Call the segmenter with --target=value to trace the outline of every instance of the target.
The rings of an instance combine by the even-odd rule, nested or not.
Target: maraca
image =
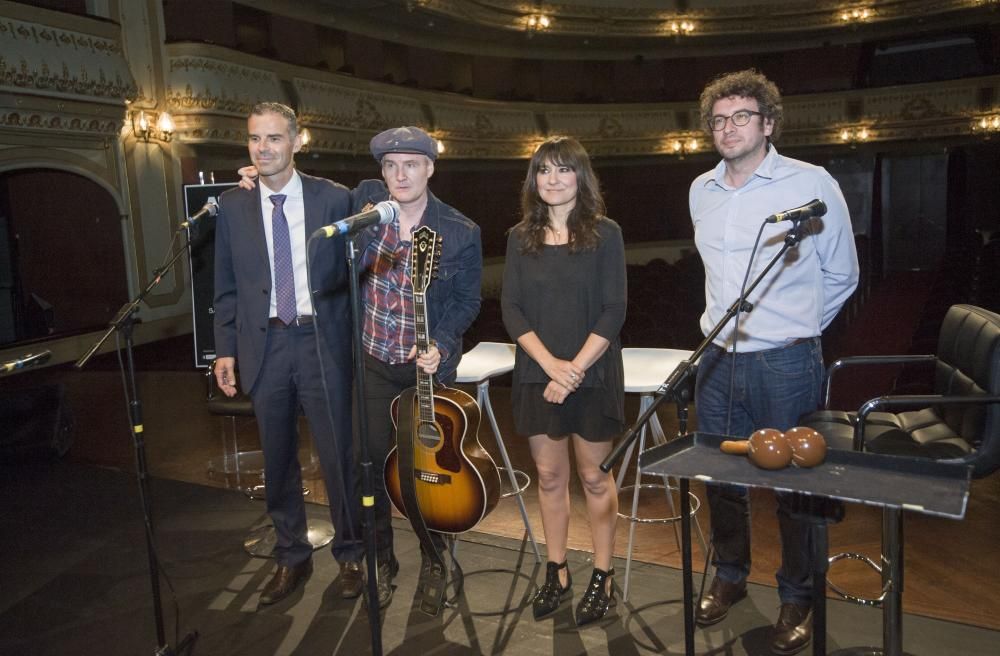
[[[766,428],[755,431],[746,441],[723,441],[719,448],[725,453],[734,454],[746,454],[752,463],[761,468],[771,470],[785,468],[792,460],[792,451],[782,432],[772,428]]]
[[[785,431],[784,435],[792,450],[792,461],[796,466],[804,468],[813,467],[821,464],[825,459],[827,447],[824,437],[818,432],[813,429],[802,426],[798,426]]]

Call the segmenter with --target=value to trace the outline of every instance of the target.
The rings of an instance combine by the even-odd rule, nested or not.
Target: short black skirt
[[[542,397],[546,384],[521,384],[512,387],[512,405],[516,432],[525,436],[545,434],[554,439],[574,433],[591,442],[600,442],[614,440],[624,432],[622,421],[604,415],[602,411],[608,392],[598,387],[584,387],[569,395],[563,404],[550,403]]]

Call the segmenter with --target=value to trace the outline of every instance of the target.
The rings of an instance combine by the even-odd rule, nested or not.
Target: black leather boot
[[[565,600],[570,599],[572,582],[570,573],[567,567],[567,560],[559,564],[549,561],[546,565],[546,578],[544,583],[539,589],[532,601],[533,617],[538,620],[548,616],[555,612]],[[565,588],[561,585],[558,572],[566,568],[567,582]]]
[[[605,617],[609,609],[615,606],[617,601],[613,582],[608,581],[614,577],[614,567],[606,571],[594,567],[590,582],[576,609],[576,625],[582,626],[596,621]]]

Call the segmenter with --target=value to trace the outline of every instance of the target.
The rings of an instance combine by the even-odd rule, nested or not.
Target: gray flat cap
[[[416,153],[425,155],[432,160],[436,160],[438,153],[436,140],[423,130],[414,126],[406,126],[386,130],[373,137],[370,143],[370,150],[375,159],[380,162],[386,153]]]

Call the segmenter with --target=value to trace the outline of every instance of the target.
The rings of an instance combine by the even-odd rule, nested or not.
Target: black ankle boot
[[[576,622],[577,626],[583,626],[603,618],[611,607],[615,606],[617,601],[613,581],[609,590],[606,590],[608,580],[614,576],[614,567],[606,571],[594,568],[591,579],[576,609]]]
[[[567,567],[567,561],[557,564],[551,561],[546,563],[546,578],[544,583],[533,598],[532,603],[534,618],[538,620],[548,616],[555,612],[563,602],[571,597],[571,590],[572,582],[570,573]],[[567,570],[567,582],[565,588],[560,584],[559,571],[563,569]]]

